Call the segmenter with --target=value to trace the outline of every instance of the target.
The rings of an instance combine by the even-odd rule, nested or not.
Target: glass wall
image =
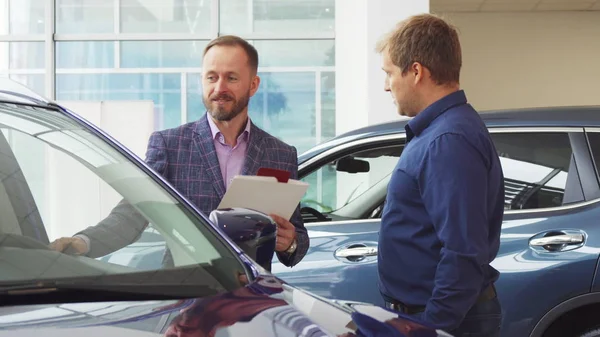
[[[238,35],[251,41],[260,53],[259,75],[262,79],[260,89],[250,102],[250,116],[260,127],[298,148],[299,153],[333,136],[335,131],[335,111],[334,0],[308,0],[298,1],[276,0],[0,0],[0,76],[8,76],[30,87],[41,94],[57,100],[151,100],[155,102],[156,129],[170,128],[199,118],[204,112],[201,96],[200,75],[203,49],[211,38],[226,34]]]

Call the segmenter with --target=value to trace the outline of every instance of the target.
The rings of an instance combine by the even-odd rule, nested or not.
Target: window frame
[[[569,136],[579,180],[584,196],[584,200],[560,206],[534,209],[505,210],[504,215],[511,219],[516,214],[519,218],[544,216],[550,213],[563,213],[598,203],[600,199],[600,187],[599,178],[596,173],[591,155],[591,149],[588,145],[584,127],[526,126],[487,126],[489,133],[546,133],[550,132],[565,133]],[[400,142],[405,142],[406,136],[404,131],[391,134],[378,135],[350,141],[330,148],[306,160],[299,165],[299,177],[301,178],[319,169],[320,165],[354,152],[381,146],[398,144]],[[338,222],[360,222],[381,221],[377,219],[336,220],[325,223]],[[595,128],[594,132],[600,132],[600,128]],[[314,222],[309,225],[318,224]]]

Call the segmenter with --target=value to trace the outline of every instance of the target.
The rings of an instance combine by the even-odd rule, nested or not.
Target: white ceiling
[[[545,11],[587,11],[600,10],[600,0],[430,0],[430,8],[432,12],[496,12],[500,11],[504,12]]]

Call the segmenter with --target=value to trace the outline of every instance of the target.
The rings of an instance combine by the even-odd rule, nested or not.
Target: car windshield
[[[170,195],[163,187],[102,138],[68,115],[46,108],[5,102],[0,104],[0,230],[0,285],[53,281],[79,280],[85,283],[111,282],[133,284],[156,283],[205,285],[217,289],[237,277],[236,271],[243,274],[242,266],[235,254],[209,225]],[[57,239],[82,234],[89,244],[87,252],[83,255],[64,253],[49,248],[50,243]]]

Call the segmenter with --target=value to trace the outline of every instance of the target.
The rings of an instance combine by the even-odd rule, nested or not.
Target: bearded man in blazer
[[[210,42],[204,50],[202,74],[203,102],[208,112],[197,121],[171,129],[155,132],[150,137],[146,157],[147,164],[164,177],[181,193],[207,215],[217,208],[228,186],[235,175],[256,175],[259,168],[263,167],[289,171],[292,179],[297,179],[297,150],[254,125],[248,115],[248,101],[258,90],[260,79],[257,75],[258,57],[256,49],[246,41],[236,36],[222,36]],[[94,258],[106,255],[135,242],[147,226],[147,222],[125,201],[121,201],[111,212],[109,216],[96,225],[89,227],[72,237],[60,238],[49,244],[52,249],[63,251],[70,247],[78,254]],[[305,255],[309,246],[309,238],[301,218],[298,206],[290,221],[271,214],[278,227],[276,247],[277,258],[285,265],[290,267],[298,263]]]

